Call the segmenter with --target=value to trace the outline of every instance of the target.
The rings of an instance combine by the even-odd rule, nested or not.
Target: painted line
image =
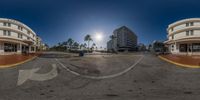
[[[179,66],[189,68],[200,68],[200,66],[190,65],[178,63],[168,59],[161,56],[158,56],[159,58],[165,61]]]
[[[0,65],[0,69],[8,68],[12,67],[23,64],[24,63],[28,62],[36,58],[38,56],[34,56],[34,57],[28,59],[24,61],[22,61],[18,63],[6,65]]]
[[[55,57],[55,59],[62,67],[63,68],[70,72],[71,73],[77,76],[80,76],[85,78],[94,79],[105,79],[117,77],[122,75],[129,71],[134,67],[142,60],[144,56],[140,55],[141,56],[139,60],[135,61],[137,62],[135,63],[128,68],[119,73],[113,74],[114,75],[100,76],[95,76],[83,75],[76,72],[70,69],[62,63],[57,59]]]

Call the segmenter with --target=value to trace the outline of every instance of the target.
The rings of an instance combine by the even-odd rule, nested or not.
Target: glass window
[[[5,22],[4,21],[3,26],[6,26],[8,24]]]
[[[21,38],[22,40],[22,34],[18,33],[18,38]]]
[[[8,36],[11,36],[11,32],[10,31],[6,31],[8,32]]]
[[[193,26],[195,24],[192,22],[191,21],[190,26]]]
[[[11,27],[11,23],[8,23],[8,26]]]
[[[194,31],[192,29],[190,32],[190,35],[194,35]]]
[[[6,36],[7,34],[6,35],[6,30],[3,30],[3,35]]]
[[[195,52],[200,52],[200,43],[193,43],[192,46],[192,51]]]
[[[189,36],[189,31],[186,31],[186,36]]]
[[[186,27],[190,26],[189,25],[189,23],[186,23]]]

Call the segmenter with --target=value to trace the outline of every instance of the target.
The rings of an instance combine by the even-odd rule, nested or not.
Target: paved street
[[[75,54],[62,53],[54,52],[48,52],[50,53],[45,53],[32,61],[26,63],[13,68],[3,69],[0,70],[0,100],[68,100],[170,100],[184,100],[193,99],[198,100],[200,92],[200,69],[194,69],[178,67],[176,66],[161,60],[157,57],[153,55],[146,53],[119,54],[117,55],[88,55],[84,57],[79,57]]]

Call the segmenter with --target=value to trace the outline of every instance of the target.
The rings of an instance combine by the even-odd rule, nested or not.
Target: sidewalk
[[[40,55],[38,54],[29,54],[25,55],[19,54],[15,54],[13,55],[0,55],[0,70],[2,68],[6,68],[18,65],[24,63],[33,59],[37,57],[37,55]]]
[[[180,66],[192,68],[200,68],[200,56],[193,56],[195,55],[191,56],[179,55],[175,55],[170,54],[166,55],[160,55],[159,57],[164,60],[166,61]]]

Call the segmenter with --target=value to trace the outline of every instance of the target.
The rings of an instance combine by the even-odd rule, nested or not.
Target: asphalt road
[[[161,60],[155,56],[150,54],[129,54],[107,55],[88,55],[85,57],[78,57],[75,55],[63,53],[51,52],[43,55],[34,60],[29,62],[22,65],[17,66],[13,68],[3,69],[0,70],[0,100],[170,100],[191,100],[189,99],[198,100],[200,97],[200,69],[192,69],[179,67],[166,62]],[[22,84],[18,84],[19,80]],[[20,74],[23,77],[19,77]]]

